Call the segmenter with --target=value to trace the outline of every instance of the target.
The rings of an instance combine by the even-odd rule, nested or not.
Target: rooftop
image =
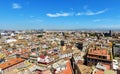
[[[63,74],[72,74],[72,69],[70,61],[69,60],[66,64],[66,68],[67,69],[63,70]]]
[[[91,74],[92,72],[92,68],[84,65],[78,64],[79,69],[81,73],[82,74]]]
[[[95,70],[94,73],[95,74],[104,74],[104,73],[106,70],[110,70],[111,67],[110,64],[102,63],[98,63]],[[98,64],[99,64],[104,67],[106,68],[104,69],[101,68],[103,67],[98,67]]]
[[[103,56],[107,57],[102,60],[110,60],[110,55],[108,54],[108,50],[106,49],[91,49],[90,51],[89,49],[88,56],[86,57],[90,57],[93,58],[91,57],[98,59],[100,59],[96,56]],[[90,56],[93,55],[95,56]]]
[[[93,54],[104,55],[108,55],[107,50],[105,49],[92,49],[87,53],[89,54]]]
[[[66,68],[65,69],[58,73],[56,74],[73,74],[73,73],[70,61],[68,59],[66,63]]]
[[[0,67],[2,70],[10,67],[15,65],[24,61],[24,59],[20,58],[16,58],[12,59],[8,61],[1,64],[0,63]]]
[[[114,71],[110,70],[106,70],[105,72],[104,70],[104,74],[115,74]]]

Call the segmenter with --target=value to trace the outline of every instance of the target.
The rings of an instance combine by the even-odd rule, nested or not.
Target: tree
[[[1,35],[0,33],[0,37],[1,39]]]
[[[36,37],[42,37],[44,35],[39,35]]]

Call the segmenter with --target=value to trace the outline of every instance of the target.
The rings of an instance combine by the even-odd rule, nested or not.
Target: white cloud
[[[107,11],[107,9],[102,10],[95,13],[97,14],[101,14]]]
[[[86,12],[79,12],[75,15],[81,16],[79,15],[89,15],[87,16],[92,15],[96,15],[104,13],[108,10],[106,9],[105,9],[98,11],[93,11],[89,9],[88,10],[88,5],[84,5],[83,8],[85,11]],[[81,13],[83,14],[80,14]]]
[[[79,16],[82,15],[88,15],[88,16],[92,15],[96,15],[104,13],[108,10],[106,9],[103,10],[94,12],[95,11],[88,10],[85,12],[79,12],[75,14]]]
[[[63,16],[64,17],[72,15],[71,13],[54,13],[56,14],[47,13],[46,15],[49,17],[59,17]]]
[[[13,3],[12,6],[13,9],[19,9],[23,7],[21,5],[17,3]]]
[[[106,9],[100,11],[94,12],[90,10],[85,13],[85,15],[96,15],[104,13],[108,10]]]
[[[89,16],[102,14],[106,12],[107,10],[108,9],[104,9],[99,11],[93,11],[87,8],[89,7],[86,5],[82,7],[84,8],[82,9],[86,10],[83,12],[76,12],[78,13],[74,12],[73,11],[74,9],[72,8],[70,8],[72,11],[73,12],[69,13],[66,13],[62,11],[58,13],[52,14],[53,13],[49,13],[45,14],[49,17],[59,17],[63,16],[61,17],[65,16],[63,17],[69,16],[73,16],[71,15],[75,16],[79,16],[84,15]]]

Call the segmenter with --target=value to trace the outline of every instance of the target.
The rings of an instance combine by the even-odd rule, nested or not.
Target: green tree
[[[44,35],[39,35],[36,37],[42,37]]]

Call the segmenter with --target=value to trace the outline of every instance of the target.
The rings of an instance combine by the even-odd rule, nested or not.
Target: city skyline
[[[120,27],[120,20],[119,22],[120,16],[120,9],[119,11],[120,4],[119,6],[120,1],[108,0],[69,0],[16,0],[0,0],[0,29],[39,29],[78,29],[119,29]]]

